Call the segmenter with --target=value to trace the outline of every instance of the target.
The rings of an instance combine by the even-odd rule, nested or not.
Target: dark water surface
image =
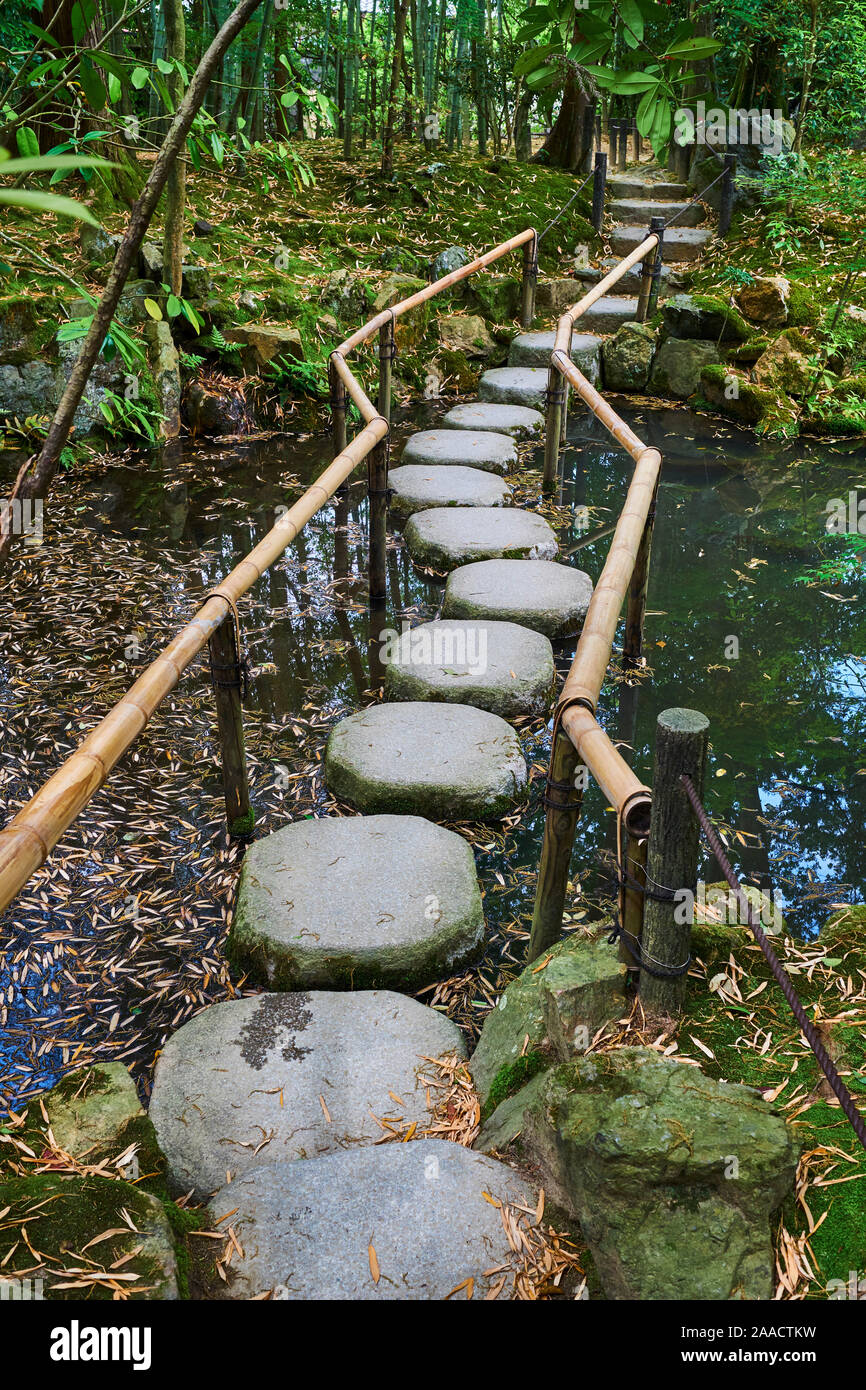
[[[637,433],[664,452],[646,621],[648,668],[636,686],[608,679],[599,717],[649,782],[655,718],[668,705],[689,705],[710,717],[712,745],[705,800],[712,815],[731,829],[731,857],[753,881],[780,892],[790,927],[807,936],[819,928],[833,902],[864,900],[866,630],[856,583],[797,583],[835,549],[825,530],[827,503],[866,483],[865,451],[847,444],[772,445],[685,411],[622,407]],[[163,1037],[203,1005],[233,991],[219,948],[233,900],[239,852],[225,843],[210,694],[203,661],[198,662],[44,869],[0,922],[0,1104],[14,1105],[69,1066],[100,1056],[119,1056],[145,1080]],[[126,460],[100,474],[65,481],[46,511],[44,545],[20,559],[6,587],[0,679],[0,796],[8,819],[108,709],[215,585],[317,475],[328,457],[326,437],[300,435],[225,445],[191,445]],[[258,835],[327,806],[319,765],[328,727],[369,698],[371,634],[366,602],[366,504],[359,481],[341,509],[326,507],[244,601],[241,612],[253,675],[245,718]],[[540,845],[547,732],[534,729],[525,746],[536,771],[529,808],[512,830],[475,834],[491,938],[489,957],[450,991],[426,996],[473,1032],[520,957]],[[596,579],[610,540],[591,536],[616,521],[631,465],[592,422],[572,414],[557,521],[563,553]],[[574,912],[595,916],[609,894],[613,816],[593,787],[585,798],[574,862]],[[397,535],[388,549],[388,625],[435,616],[442,589],[416,574]],[[516,500],[534,506],[539,499],[541,452],[528,450]],[[432,403],[395,426],[395,460],[403,437],[441,415]],[[558,653],[564,673],[571,648]]]

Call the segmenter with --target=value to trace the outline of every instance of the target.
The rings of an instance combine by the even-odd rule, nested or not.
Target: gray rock
[[[108,265],[113,261],[118,247],[122,238],[118,235],[109,233],[101,224],[95,225],[88,223],[81,223],[79,233],[82,255],[92,264],[98,266]]]
[[[509,404],[539,409],[545,408],[548,374],[546,369],[505,367],[490,369],[482,374],[479,385],[479,397],[482,402],[497,404]]]
[[[649,188],[642,197],[619,197],[614,199],[608,207],[613,220],[629,223],[636,223],[645,228],[649,227],[650,219],[655,216],[667,219],[677,216],[676,227],[696,227],[704,218],[704,210],[699,202],[660,200],[652,197]]]
[[[721,361],[716,343],[687,339],[667,338],[654,357],[650,378],[651,389],[660,394],[686,399],[699,388],[701,369]]]
[[[474,1282],[474,1298],[483,1298],[513,1258],[497,1203],[508,1202],[534,1209],[537,1196],[509,1167],[444,1140],[424,1140],[332,1154],[300,1163],[274,1163],[245,1175],[218,1194],[212,1204],[214,1219],[237,1206],[232,1222],[244,1254],[232,1261],[232,1282],[215,1293],[225,1298],[251,1300],[273,1289],[276,1299],[393,1301],[444,1300],[470,1277]]]
[[[595,333],[606,334],[616,332],[623,323],[635,320],[637,310],[637,298],[625,295],[603,295],[588,308],[578,321],[582,329]]]
[[[457,429],[450,427],[439,429],[422,431],[412,435],[406,442],[401,461],[405,465],[457,465],[502,474],[517,464],[517,450],[512,440],[502,433],[474,428]],[[450,423],[447,415],[445,425]]]
[[[756,322],[769,327],[782,327],[787,323],[791,290],[791,284],[784,276],[753,276],[750,284],[742,286],[738,291],[736,296],[739,307],[746,316]]]
[[[142,277],[161,283],[164,273],[164,259],[161,247],[154,243],[145,241],[140,248],[139,257],[139,266]]]
[[[76,434],[80,437],[91,433],[104,426],[105,422],[100,406],[106,400],[108,392],[123,397],[129,383],[125,367],[118,353],[109,363],[99,356],[92,370],[74,418]],[[81,350],[81,340],[57,344],[57,350],[60,361],[60,379],[64,385],[69,376]]]
[[[61,380],[55,369],[45,362],[35,360],[17,365],[0,365],[0,416],[24,420],[32,415],[44,416],[53,414],[60,397],[65,378]]]
[[[135,1179],[141,1173],[160,1174],[164,1167],[164,1161],[158,1151],[152,1125],[141,1105],[135,1085],[125,1066],[118,1062],[94,1064],[65,1074],[57,1084],[40,1098],[47,1117],[47,1123],[57,1147],[65,1153],[94,1166],[108,1160],[103,1170],[107,1175]],[[136,1153],[129,1154],[134,1144]]]
[[[443,573],[472,561],[496,558],[554,559],[559,551],[556,537],[546,520],[535,514],[518,508],[430,508],[409,518],[404,535],[409,554],[417,565]]]
[[[342,1148],[370,1144],[383,1136],[376,1118],[399,1116],[401,1124],[423,1126],[428,1118],[424,1086],[417,1075],[423,1058],[463,1052],[462,1033],[448,1018],[402,995],[384,991],[263,994],[210,1006],[177,1031],[167,1042],[157,1064],[149,1113],[167,1161],[171,1190],[208,1194],[225,1183],[227,1169],[235,1176],[285,1160],[308,1159]]]
[[[555,340],[555,331],[539,331],[519,334],[512,342],[509,354],[509,367],[548,367]],[[571,359],[593,385],[600,381],[600,350],[602,340],[596,335],[576,332],[572,335],[570,353]]]
[[[35,301],[23,295],[7,296],[0,303],[0,364],[21,366],[33,360],[38,352],[38,328],[39,316]]]
[[[536,439],[542,435],[544,428],[544,416],[539,411],[520,406],[498,405],[483,403],[474,403],[454,407],[444,417],[443,426],[450,430],[494,432],[510,436],[516,439]]]
[[[509,719],[522,715],[542,715],[550,706],[554,676],[553,651],[548,637],[510,622],[450,619],[424,623],[392,639],[390,653],[386,654],[385,697],[394,700],[444,701],[472,705]]]
[[[491,618],[510,621],[535,630],[554,640],[566,638],[580,630],[592,593],[592,582],[585,573],[564,564],[541,560],[505,560],[477,561],[454,570],[448,575],[442,610],[443,618]]]
[[[435,281],[468,264],[470,257],[463,247],[453,246],[439,253],[430,265],[430,280]]]
[[[682,339],[713,340],[717,342],[743,342],[748,335],[748,330],[737,313],[729,308],[721,301],[702,302],[694,296],[687,294],[677,294],[666,301],[662,307],[663,330],[666,335]]]
[[[362,278],[344,268],[333,271],[322,292],[321,298],[324,307],[339,320],[363,322],[369,315],[369,301],[365,282]]]
[[[637,323],[624,323],[612,338],[605,340],[602,350],[605,386],[610,390],[641,391],[647,386],[655,345],[655,333],[645,325]]]
[[[210,272],[207,267],[192,265],[182,265],[182,290],[185,297],[190,300],[199,300],[207,298],[214,290],[214,283]]]
[[[227,947],[230,958],[256,981],[273,989],[384,988],[416,989],[448,975],[475,955],[484,937],[484,920],[472,849],[463,837],[416,816],[325,817],[294,822],[251,845],[241,871],[238,899]]]
[[[138,326],[153,320],[144,303],[145,299],[151,299],[159,306],[164,316],[166,311],[167,296],[161,287],[148,278],[127,281],[122,292],[115,317],[125,326]],[[74,343],[76,350],[80,347],[80,343]]]
[[[651,198],[667,201],[675,201],[686,196],[689,191],[685,182],[659,181],[623,174],[613,173],[608,176],[607,185],[613,197],[620,199],[638,199]]]
[[[385,812],[425,815],[434,820],[495,819],[507,813],[524,793],[527,769],[517,736],[506,722],[494,715],[465,705],[408,702],[372,706],[339,722],[328,739],[325,758],[326,781],[330,792],[366,814]]]
[[[434,507],[452,506],[459,507],[480,507],[501,506],[507,504],[512,494],[511,488],[502,480],[475,467],[407,465],[390,470],[388,480],[392,493],[390,508],[392,516],[402,520],[419,511]]]
[[[573,306],[585,294],[587,286],[582,278],[567,277],[556,279],[539,281],[536,288],[535,311],[539,317],[558,320],[565,311]]]

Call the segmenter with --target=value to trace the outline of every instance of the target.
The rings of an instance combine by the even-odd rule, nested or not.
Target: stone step
[[[471,1280],[473,1299],[482,1299],[502,1280],[502,1272],[520,1269],[503,1224],[500,1207],[503,1202],[534,1211],[538,1195],[509,1167],[445,1139],[426,1139],[341,1152],[300,1162],[274,1162],[245,1174],[213,1198],[211,1225],[229,1210],[242,1254],[232,1260],[230,1281],[214,1289],[214,1297],[251,1301],[269,1293],[277,1300],[443,1301]],[[509,1278],[502,1296],[508,1298],[512,1283]],[[535,1217],[519,1217],[532,1227]]]
[[[325,775],[329,792],[367,815],[383,812],[424,815],[433,820],[496,819],[508,813],[523,795],[527,775],[526,764],[515,731],[500,717],[467,705],[410,702],[374,705],[341,721],[330,734],[325,753]]]
[[[433,508],[414,514],[407,523],[404,536],[410,556],[417,565],[444,574],[460,565],[473,561],[496,558],[555,559],[558,553],[558,544],[553,530],[540,515],[518,508]]]
[[[398,1115],[402,1124],[424,1126],[428,1116],[424,1083],[417,1077],[424,1058],[464,1052],[462,1033],[449,1018],[403,995],[387,991],[260,994],[210,1006],[173,1034],[164,1047],[156,1067],[149,1113],[167,1163],[167,1179],[172,1191],[209,1195],[233,1177],[282,1161],[313,1158],[352,1145],[369,1145],[383,1136],[375,1117]]]
[[[465,428],[456,436],[453,427],[422,431],[412,435],[405,444],[401,460],[403,465],[453,465],[473,468],[502,475],[516,465],[518,456],[515,444],[500,431]]]
[[[648,230],[651,217],[661,217],[666,220],[676,215],[678,220],[670,230],[676,227],[694,227],[704,220],[704,210],[699,202],[679,201],[667,202],[648,197],[644,198],[618,198],[609,205],[612,217],[623,223],[644,225]]]
[[[554,664],[551,643],[546,636],[512,622],[446,619],[423,623],[392,640],[390,652],[386,654],[385,695],[390,700],[444,701],[471,705],[509,719],[524,715],[540,716],[549,710],[554,678]]]
[[[686,262],[696,260],[701,254],[705,245],[715,234],[712,228],[683,228],[679,229],[675,227],[666,232],[663,243],[663,260],[670,262]],[[646,237],[646,227],[620,227],[613,230],[611,241],[612,250],[621,256],[625,256],[635,249]]]
[[[476,467],[408,465],[390,469],[388,480],[392,493],[390,504],[391,514],[398,520],[404,520],[416,512],[433,507],[453,506],[464,507],[487,507],[508,505],[513,491],[503,480]],[[505,441],[506,436],[497,436]]]
[[[547,387],[547,373],[546,369],[527,367],[505,367],[486,370],[481,376],[479,386],[479,399],[483,402],[498,404],[509,404],[538,409],[544,409]]]
[[[625,322],[634,320],[637,312],[637,297],[614,295],[606,295],[601,297],[587,309],[578,322],[582,328],[589,328],[601,334],[614,333]]]
[[[607,180],[607,186],[614,199],[639,199],[650,198],[661,201],[674,201],[688,197],[691,191],[686,183],[617,174],[611,174]]]
[[[515,405],[499,405],[484,403],[469,403],[454,407],[445,416],[442,423],[446,429],[465,431],[493,431],[519,439],[538,439],[544,432],[545,416],[537,410]]]
[[[463,837],[416,816],[377,815],[311,819],[295,822],[255,842],[247,852],[241,873],[237,906],[227,942],[228,957],[256,983],[281,990],[398,988],[412,991],[449,975],[476,955],[484,937],[484,919],[473,854]]]
[[[592,583],[588,575],[567,565],[544,560],[496,559],[467,564],[452,571],[447,580],[442,610],[443,618],[490,618],[510,621],[542,633],[552,640],[560,640],[572,636],[580,630],[592,593]]]
[[[554,347],[555,330],[520,333],[512,342],[509,354],[509,366],[514,367],[547,367]],[[595,385],[600,379],[600,357],[601,339],[595,335],[573,332],[571,340],[570,354],[572,359],[586,377]]]

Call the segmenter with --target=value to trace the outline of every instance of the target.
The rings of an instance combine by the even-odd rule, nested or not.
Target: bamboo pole
[[[234,615],[231,611],[214,631],[209,641],[209,647],[221,756],[221,764],[228,832],[231,837],[245,837],[252,834],[255,818],[250,799],[245,752],[241,693],[243,677]]]
[[[387,590],[386,553],[387,539],[388,485],[388,435],[375,445],[368,458],[369,552],[369,599],[371,603],[385,599]]]
[[[551,360],[548,372],[544,467],[543,472],[543,492],[551,496],[555,491],[559,465],[559,451],[562,437],[563,417],[563,406],[565,390],[557,363]]]
[[[379,372],[378,411],[380,416],[390,422],[391,410],[392,373],[394,354],[394,320],[392,315],[386,323],[379,328]]]
[[[523,253],[522,283],[521,292],[521,327],[525,330],[531,329],[534,318],[535,309],[536,286],[538,270],[538,247],[537,236],[524,244]]]
[[[572,740],[557,728],[553,741],[547,788],[547,807],[527,960],[531,962],[560,938],[573,843],[584,787],[583,768]]]
[[[623,656],[625,667],[635,667],[639,664],[642,652],[644,628],[652,539],[656,508],[658,485],[657,481],[638,550],[628,592]]]

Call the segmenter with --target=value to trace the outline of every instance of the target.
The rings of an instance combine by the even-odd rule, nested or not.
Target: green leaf
[[[16,133],[16,141],[19,153],[23,158],[39,158],[39,144],[35,133],[30,126],[25,127],[19,127]]]
[[[222,166],[224,159],[224,147],[217,130],[211,132],[210,142],[214,158],[218,166]]]
[[[618,9],[623,25],[623,36],[628,47],[635,49],[643,38],[644,32],[644,19],[636,0],[618,0]]]
[[[50,194],[17,189],[13,190],[0,189],[0,203],[38,212],[45,212],[86,222],[98,227],[98,222],[88,208],[72,199]]]
[[[151,318],[157,321],[162,320],[163,316],[160,306],[157,302],[150,298],[145,298],[143,302],[145,309]]]
[[[702,37],[696,37],[687,39],[675,44],[661,56],[665,59],[679,58],[688,61],[698,61],[711,56],[718,52],[723,46],[721,42],[713,39]]]
[[[185,299],[181,299],[181,311],[198,335],[203,325],[203,322],[189,303]]]
[[[110,73],[108,80],[108,91],[109,99],[112,105],[117,104],[121,97],[122,93],[122,85],[120,80],[114,73]]]
[[[167,75],[173,72],[173,64],[165,59],[159,58],[157,60],[157,66],[160,72]]]
[[[56,334],[58,342],[65,342],[74,341],[85,336],[89,330],[93,320],[93,314],[85,317],[71,320],[61,325]]]
[[[74,170],[85,168],[105,168],[114,167],[111,162],[98,157],[89,157],[83,158],[77,155],[63,155],[53,156],[50,154],[36,158],[10,159],[0,161],[0,175],[5,176],[10,175],[16,177],[20,174],[29,172],[44,173],[55,169]]]
[[[89,104],[94,111],[99,111],[105,106],[107,97],[105,87],[101,78],[89,58],[83,56],[79,65],[79,80],[83,88]]]
[[[133,69],[130,79],[132,86],[138,90],[142,89],[147,83],[149,79],[149,74],[147,69],[141,66],[139,66]]]
[[[181,311],[181,301],[177,296],[170,294],[167,301],[166,311],[169,318],[177,316]]]

